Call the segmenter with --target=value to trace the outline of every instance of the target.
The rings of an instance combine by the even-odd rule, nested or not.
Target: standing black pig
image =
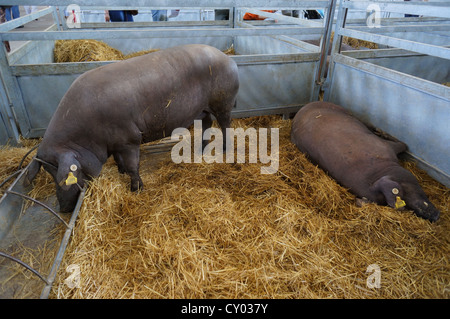
[[[414,176],[399,164],[397,155],[406,150],[406,145],[401,142],[382,139],[373,133],[362,123],[353,117],[340,106],[326,102],[314,102],[308,104],[299,110],[292,122],[291,141],[315,163],[325,170],[338,182],[359,197],[364,197],[373,202],[383,205],[388,205],[395,208],[408,208],[414,211],[416,215],[431,221],[438,220],[440,213],[427,197]]]
[[[235,106],[239,83],[237,66],[233,60],[217,49],[206,45],[187,45],[175,47],[100,67],[85,73],[76,79],[64,96],[50,122],[36,155],[36,159],[30,167],[24,183],[31,183],[42,165],[54,178],[61,212],[71,212],[74,208],[81,189],[86,181],[99,175],[102,167],[109,156],[113,155],[120,171],[129,174],[131,178],[131,190],[135,191],[144,187],[139,174],[140,144],[169,136],[175,128],[190,126],[196,118],[203,118],[203,130],[211,127],[211,113],[215,116],[223,131],[230,126],[231,110]]]

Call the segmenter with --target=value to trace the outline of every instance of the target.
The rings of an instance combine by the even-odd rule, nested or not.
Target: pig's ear
[[[401,185],[397,182],[393,180],[388,176],[384,176],[379,179],[373,184],[373,188],[377,191],[381,192],[384,196],[387,204],[391,207],[398,209],[402,209],[406,205],[402,198],[403,198],[403,190]]]
[[[24,179],[23,185],[26,187],[30,185],[40,170],[41,166],[41,162],[37,161],[38,160],[33,160],[31,164],[28,167],[28,169]]]
[[[59,157],[58,164],[58,169],[56,175],[56,182],[60,187],[67,188],[77,183],[79,178],[81,178],[81,166],[79,162],[75,158],[74,153],[64,153]]]

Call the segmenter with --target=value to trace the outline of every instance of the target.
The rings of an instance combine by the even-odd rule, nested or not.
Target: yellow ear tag
[[[406,206],[405,200],[404,202],[400,197],[401,196],[396,196],[395,208],[398,209],[403,207]]]
[[[69,171],[68,176],[65,182],[66,185],[72,185],[77,183],[77,178],[72,174],[74,173],[70,172]]]

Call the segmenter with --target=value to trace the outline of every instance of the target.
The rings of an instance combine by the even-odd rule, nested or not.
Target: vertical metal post
[[[335,30],[332,47],[328,71],[327,78],[324,85],[324,101],[328,101],[329,97],[329,89],[333,80],[334,66],[334,55],[340,53],[341,49],[342,37],[340,34],[340,29],[345,27],[346,20],[348,11],[348,8],[343,5],[344,0],[340,0],[337,20],[335,26]]]
[[[236,8],[234,7],[230,8],[229,9],[229,20],[232,28],[235,28],[236,22],[235,18],[236,14]]]
[[[58,8],[57,6],[59,13],[59,20],[58,20],[61,26],[60,28],[63,30],[68,30],[68,29],[65,18],[65,11],[66,7],[64,6],[59,6]]]
[[[11,103],[10,96],[7,89],[5,80],[8,76],[9,67],[6,48],[3,44],[2,38],[0,35],[0,46],[1,44],[0,53],[0,101],[1,105],[0,110],[4,119],[4,123],[8,132],[9,137],[13,139],[11,144],[19,144],[20,140],[19,131],[16,124],[16,120],[13,112],[11,107]]]
[[[27,135],[31,128],[28,117],[24,114],[25,108],[23,100],[19,86],[17,80],[13,75],[10,68],[6,50],[4,47],[0,49],[0,69],[2,84],[2,88],[5,92],[9,102],[7,107],[8,117],[10,122],[13,127],[13,130],[17,133],[17,129],[14,129],[16,127],[14,114],[16,115],[19,126],[23,136]],[[3,47],[2,37],[0,35],[0,44],[1,42]],[[15,136],[16,140],[19,141],[18,136]]]
[[[57,7],[55,6],[54,5],[52,13],[53,19],[56,25],[57,25],[57,29],[58,31],[62,31],[62,20],[61,22],[58,16]]]
[[[318,100],[320,90],[322,86],[326,67],[326,62],[327,60],[331,34],[335,11],[336,5],[337,0],[330,0],[329,2],[325,24],[324,35],[323,33],[321,44],[321,51],[319,63],[316,74],[315,79],[314,89],[312,97],[313,100]]]

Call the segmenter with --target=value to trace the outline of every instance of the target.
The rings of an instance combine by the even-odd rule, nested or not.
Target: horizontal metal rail
[[[117,61],[91,61],[89,62],[81,62],[51,63],[35,64],[31,65],[25,64],[14,65],[10,67],[12,75],[17,76],[29,76],[50,75],[73,74],[80,74],[101,66],[116,62]],[[246,65],[265,64],[269,63],[273,64],[280,63],[294,63],[316,61],[318,60],[318,52],[313,52],[311,53],[300,53],[278,54],[245,55],[238,55],[230,57],[239,65]],[[288,39],[291,41],[295,41],[295,39]]]
[[[450,48],[443,47],[429,44],[396,38],[384,35],[377,34],[350,29],[346,28],[339,29],[339,35],[344,36],[360,39],[367,41],[407,50],[424,54],[438,57],[446,59],[450,59]]]
[[[112,31],[108,30],[83,31],[79,30],[63,31],[43,31],[27,32],[23,31],[7,32],[0,33],[0,35],[3,41],[49,40],[65,40],[88,39],[100,40],[107,39],[121,39],[144,38],[183,38],[188,36],[205,37],[232,36],[253,36],[276,35],[297,35],[300,33],[305,33],[321,35],[323,31],[323,27],[312,27],[308,28],[292,27],[276,27],[272,28],[262,27],[256,27],[251,29],[221,28],[220,29],[214,28],[208,29],[202,28],[186,29],[188,28],[152,29],[128,30],[116,30]]]
[[[334,57],[334,62],[348,66],[390,81],[396,83],[400,83],[404,86],[408,87],[412,89],[417,89],[425,92],[430,95],[440,98],[450,98],[449,94],[450,90],[445,86],[433,82],[423,81],[422,79],[411,76],[405,76],[405,74],[401,72],[385,68],[366,61],[360,60],[341,54]]]
[[[404,32],[423,32],[446,31],[450,31],[450,20],[439,21],[439,24],[425,24],[427,25],[420,24],[398,25],[380,26],[379,28],[375,28],[366,26],[346,26],[347,29],[372,33],[381,33]]]
[[[230,7],[251,7],[266,8],[285,9],[303,7],[320,8],[328,0],[253,0],[139,0],[127,1],[126,3],[131,5],[124,5],[124,1],[118,0],[79,0],[74,2],[73,0],[40,0],[39,5],[43,6],[47,5],[52,6],[68,6],[75,3],[81,7],[88,6],[94,6],[116,8],[125,8],[129,10],[131,8],[171,8],[178,9],[181,7],[197,7],[202,8],[209,7],[218,9]],[[36,5],[36,0],[15,0],[14,3],[18,5]]]
[[[116,22],[112,23],[108,22],[80,22],[80,29],[111,28],[117,29],[118,28],[140,28],[151,27],[153,28],[170,27],[224,27],[229,26],[229,21],[223,20],[206,20],[202,21],[164,21],[128,22]]]

